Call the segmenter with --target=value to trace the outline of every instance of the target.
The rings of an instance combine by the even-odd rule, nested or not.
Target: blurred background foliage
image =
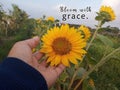
[[[21,10],[18,6],[13,4],[13,6],[12,4],[13,10],[9,10],[9,13],[6,13],[3,9],[1,4],[0,7],[0,61],[2,61],[7,55],[10,49],[15,42],[33,37],[35,35],[37,35],[37,31],[34,30],[40,29],[43,32],[53,27],[53,23],[51,26],[51,21],[47,21],[45,15],[39,19],[29,18],[29,16],[25,11]],[[107,62],[96,70],[86,79],[84,81],[82,84],[83,85],[79,87],[79,90],[101,90],[120,90],[120,68],[119,70],[120,64],[120,53],[117,53],[113,56],[115,57],[110,58]],[[97,38],[94,41],[88,52],[84,62],[83,63],[85,67],[81,68],[76,78],[76,80],[72,86],[73,88],[74,86],[74,85],[77,81],[78,80],[77,77],[79,78],[85,71],[86,70],[92,67],[97,63],[98,63],[102,56],[103,56],[111,52],[115,49],[119,47],[120,47],[120,30],[118,27],[114,27],[108,26],[99,30],[99,34],[97,34]],[[62,88],[62,85],[66,85],[67,86],[66,80],[67,78],[73,76],[70,74],[74,74],[71,72],[75,70],[72,67],[71,70],[68,70],[67,73],[63,73],[61,76],[61,77],[63,80],[63,82],[60,82]],[[54,22],[54,26],[57,25],[58,25],[59,21],[60,20],[55,20]],[[89,27],[92,33],[94,32],[94,28]],[[79,25],[72,25],[72,24],[70,25],[76,27]],[[54,87],[58,87],[56,83]],[[51,90],[54,90],[54,88],[51,88]],[[69,72],[69,76],[68,74]]]

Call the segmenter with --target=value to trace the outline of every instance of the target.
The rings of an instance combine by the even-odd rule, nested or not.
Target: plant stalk
[[[86,50],[87,52],[90,47],[92,43],[96,37],[98,31],[101,27],[102,26],[102,22],[100,21],[99,20],[98,25],[90,41],[87,47],[86,46]]]
[[[90,42],[86,48],[86,50],[87,52],[89,48],[94,40],[96,36],[98,31],[101,27],[102,26],[101,22],[102,21],[98,22],[98,24],[97,28],[94,33],[90,41]],[[70,90],[71,87],[78,72],[80,67],[78,66],[75,72],[74,73],[74,74],[72,78],[68,87],[68,90]],[[84,57],[85,57],[84,55],[83,59],[84,61]]]
[[[107,59],[117,52],[120,51],[120,47],[116,49],[109,54],[105,57],[101,59],[99,63],[98,63],[90,70],[84,74],[82,78],[79,82],[75,87],[74,90],[78,90],[77,89],[79,86],[87,76],[89,76],[93,71],[101,66],[107,61],[109,60]]]

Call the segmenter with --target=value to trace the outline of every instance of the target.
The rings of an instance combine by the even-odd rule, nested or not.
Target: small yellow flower
[[[108,21],[110,21],[115,20],[115,16],[116,17],[114,12],[111,7],[107,6],[101,6],[100,11],[100,12],[104,12],[108,14],[109,14],[110,17]]]
[[[47,25],[43,25],[45,24],[41,25],[42,28],[47,28]]]
[[[87,53],[86,52],[83,48],[87,47],[86,46],[86,42],[83,38],[83,37],[80,32],[79,32],[74,28],[70,28],[69,25],[63,25],[60,27],[56,27],[52,28],[49,30],[48,30],[46,34],[42,36],[43,45],[40,51],[41,52],[45,53],[48,58],[47,61],[48,64],[49,62],[51,66],[56,66],[60,64],[61,63],[65,65],[66,66],[70,66],[69,62],[73,63],[74,64],[78,64],[77,60],[82,60],[83,55]]]
[[[40,19],[36,19],[36,22],[39,23],[42,21]]]
[[[93,79],[90,79],[89,82],[90,86],[93,87],[95,86],[94,83]]]
[[[49,21],[50,21],[54,22],[55,21],[54,17],[51,16],[46,19]]]
[[[84,35],[84,39],[87,41],[90,37],[91,36],[91,32],[90,32],[89,28],[83,25],[82,25],[77,29],[81,31],[82,31]]]

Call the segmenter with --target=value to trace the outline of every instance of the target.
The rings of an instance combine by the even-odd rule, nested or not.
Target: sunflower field
[[[97,13],[96,17],[94,17],[98,23],[95,28],[88,27],[85,25],[74,25],[66,23],[60,23],[60,21],[51,16],[48,17],[44,15],[41,17],[36,19],[32,18],[29,18],[29,16],[25,11],[21,10],[18,6],[13,4],[12,6],[14,10],[10,10],[7,14],[3,9],[1,4],[0,7],[0,61],[2,62],[15,42],[26,39],[31,38],[35,36],[39,36],[41,40],[39,45],[35,48],[33,49],[33,53],[37,51],[39,51],[45,54],[45,56],[40,60],[38,61],[46,60],[47,64],[55,67],[59,65],[59,64],[63,64],[66,68],[59,78],[57,80],[53,87],[50,88],[50,90],[120,90],[120,68],[119,70],[120,64],[120,31],[118,27],[113,27],[109,26],[103,27],[104,24],[107,23],[111,22],[116,19],[115,13],[114,12],[111,7],[107,6],[101,6],[100,10]]]

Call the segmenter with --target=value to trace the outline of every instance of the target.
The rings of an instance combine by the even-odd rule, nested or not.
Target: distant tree
[[[6,13],[5,12],[2,7],[1,3],[0,6],[0,34],[3,35],[3,33],[6,33],[7,36],[7,27],[6,24],[7,26],[7,21],[5,20],[7,17]]]
[[[0,6],[0,22],[1,24],[2,17],[4,13],[1,3]]]
[[[28,16],[26,12],[21,10],[17,5],[13,4],[12,3],[13,11],[10,10],[9,13],[10,11],[10,16],[12,17],[12,21],[13,21],[16,29],[18,29],[21,25],[22,24],[28,19]]]

